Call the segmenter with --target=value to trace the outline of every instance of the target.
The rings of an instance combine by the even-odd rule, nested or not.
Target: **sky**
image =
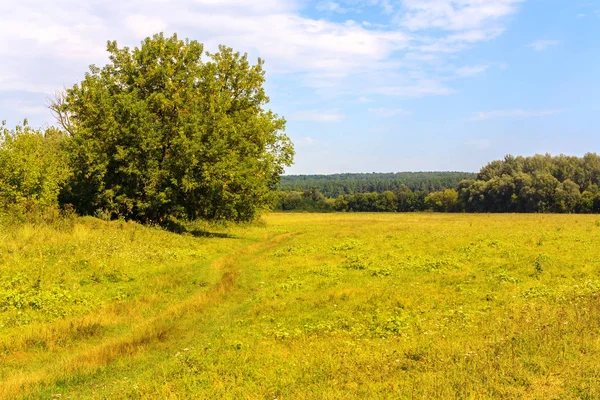
[[[53,125],[54,121],[46,106],[53,93],[82,80],[90,64],[101,66],[107,63],[106,40],[116,40],[120,46],[137,46],[143,38],[159,32],[200,41],[210,51],[222,43],[255,59],[264,58],[267,75],[266,91],[272,102],[267,106],[288,120],[286,131],[296,145],[295,165],[287,170],[287,174],[324,174],[344,172],[455,171],[478,171],[485,163],[509,155],[529,155],[540,153],[579,155],[600,150],[600,0],[170,0],[0,0],[0,118],[13,127],[27,117],[31,126]]]

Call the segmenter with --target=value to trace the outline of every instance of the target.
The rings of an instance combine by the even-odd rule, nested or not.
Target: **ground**
[[[600,215],[361,214],[272,214],[252,225],[227,227],[199,224],[182,234],[118,221],[109,223],[90,218],[75,218],[41,226],[3,224],[0,235],[0,398],[122,399],[187,398],[261,399],[416,398],[473,398],[600,398]]]

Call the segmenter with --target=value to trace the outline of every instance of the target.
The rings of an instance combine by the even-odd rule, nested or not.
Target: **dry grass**
[[[5,322],[1,332],[0,397],[5,398],[182,398],[468,398],[600,398],[600,259],[600,225],[598,216],[397,214],[271,214],[262,225],[220,228],[223,237],[201,238],[177,235],[135,225],[82,220],[66,231],[48,227],[9,227],[3,233],[0,283],[5,299],[0,318]],[[60,295],[62,290],[75,292],[58,313],[32,302],[14,300],[18,295],[54,303],[40,290]]]

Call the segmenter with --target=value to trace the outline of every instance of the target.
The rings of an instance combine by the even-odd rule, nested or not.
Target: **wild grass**
[[[292,398],[296,399],[349,398],[532,398],[600,398],[600,225],[598,216],[583,215],[348,214],[270,214],[259,225],[219,227],[203,226],[178,234],[128,223],[81,219],[60,225],[3,225],[0,234],[0,398],[174,398]]]

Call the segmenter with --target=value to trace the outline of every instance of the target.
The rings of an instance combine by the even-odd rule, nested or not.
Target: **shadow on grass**
[[[190,229],[181,222],[172,220],[168,220],[168,221],[162,224],[162,228],[170,232],[180,234],[187,234],[191,235],[195,237],[216,238],[235,238],[235,236],[227,233],[217,232],[213,232],[202,229],[198,229],[196,228]]]
[[[182,233],[186,233],[190,234],[195,237],[219,238],[235,238],[235,236],[227,233],[214,232],[204,231],[206,230],[193,229],[195,230],[189,230]]]

